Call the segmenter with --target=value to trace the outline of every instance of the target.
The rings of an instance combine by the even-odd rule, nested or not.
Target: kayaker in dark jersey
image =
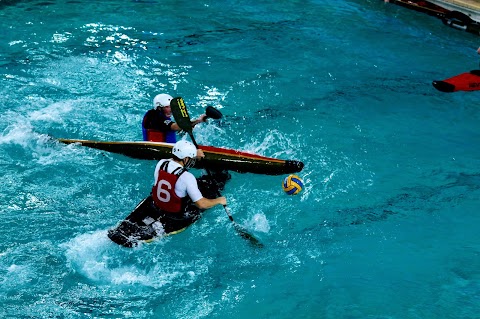
[[[170,105],[170,101],[174,98],[167,94],[158,94],[153,100],[153,108],[145,113],[142,123],[143,140],[148,141],[174,143],[176,142],[176,131],[180,131],[181,129],[173,120]],[[202,114],[198,119],[192,121],[192,127],[201,122],[206,121],[206,115]]]

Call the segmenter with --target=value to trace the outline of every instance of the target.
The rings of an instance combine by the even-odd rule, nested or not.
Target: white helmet
[[[197,154],[197,148],[192,143],[185,140],[181,140],[177,142],[176,142],[172,150],[172,154],[176,156],[177,158],[182,159],[189,157],[193,159],[195,159]]]
[[[153,102],[154,108],[161,107],[169,106],[170,105],[170,101],[174,98],[173,97],[167,94],[159,94],[154,97]]]

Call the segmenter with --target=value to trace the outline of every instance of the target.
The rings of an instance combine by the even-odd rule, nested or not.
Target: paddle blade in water
[[[254,236],[250,234],[240,226],[238,224],[234,223],[234,227],[239,235],[243,238],[250,241],[248,242],[253,246],[259,248],[263,248],[263,244],[257,239]]]

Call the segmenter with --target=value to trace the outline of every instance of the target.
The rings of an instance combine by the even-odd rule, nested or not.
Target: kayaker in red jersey
[[[190,142],[183,140],[179,140],[173,147],[172,152],[173,158],[160,160],[156,167],[154,175],[154,184],[152,188],[153,201],[156,207],[165,212],[177,214],[182,214],[186,211],[191,213],[194,209],[187,209],[188,203],[193,203],[199,210],[205,210],[216,205],[226,205],[226,198],[221,196],[211,199],[204,197],[193,174],[187,170],[195,165],[196,159],[204,156],[203,152],[199,150]]]

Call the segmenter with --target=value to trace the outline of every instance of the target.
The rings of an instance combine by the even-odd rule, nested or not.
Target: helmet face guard
[[[195,157],[193,158],[188,157],[183,159],[184,167],[184,168],[189,169],[193,167],[194,167],[195,163],[196,163],[196,159]]]

